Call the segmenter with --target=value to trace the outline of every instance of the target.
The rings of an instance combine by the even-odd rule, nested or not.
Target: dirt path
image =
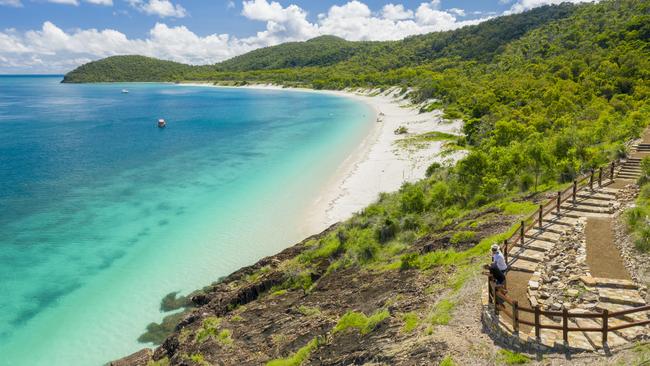
[[[614,234],[611,218],[589,217],[587,221],[586,229],[587,263],[589,265],[590,271],[593,277],[601,277],[630,280],[631,278],[624,265],[618,249],[614,244]]]

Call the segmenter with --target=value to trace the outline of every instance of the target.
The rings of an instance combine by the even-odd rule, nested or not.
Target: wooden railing
[[[522,306],[505,295],[495,284],[492,278],[488,277],[489,302],[493,305],[495,314],[498,318],[500,312],[506,314],[512,321],[513,330],[518,333],[520,324],[524,324],[534,327],[536,336],[539,340],[541,329],[563,330],[563,341],[568,342],[568,333],[572,331],[589,332],[600,332],[602,336],[602,342],[606,344],[608,332],[615,331],[637,326],[642,326],[650,324],[650,319],[641,321],[631,322],[610,326],[610,319],[630,314],[650,311],[650,305],[610,313],[606,308],[603,312],[583,313],[571,313],[566,309],[559,311],[542,311],[538,304],[533,308]],[[621,164],[617,159],[606,166],[591,171],[579,178],[574,180],[572,185],[562,191],[558,191],[556,196],[540,206],[535,212],[521,222],[519,228],[508,238],[503,241],[502,249],[507,264],[508,262],[508,248],[512,246],[525,243],[526,233],[537,225],[542,229],[544,224],[543,219],[545,215],[554,212],[560,215],[561,204],[570,199],[575,203],[579,192],[588,186],[593,191],[594,185],[603,186],[603,182],[608,179],[613,182],[616,167]],[[600,319],[602,323],[599,327],[590,327],[570,326],[568,321],[581,318]],[[541,316],[554,317],[562,317],[561,325],[541,323]],[[533,314],[533,322],[521,318],[520,313]]]
[[[528,217],[521,221],[518,230],[514,231],[512,235],[504,240],[501,247],[506,263],[508,263],[508,256],[509,248],[518,244],[524,244],[526,233],[537,225],[540,229],[544,226],[543,217],[548,214],[554,212],[560,215],[561,204],[570,199],[576,204],[578,192],[587,187],[593,190],[594,186],[602,187],[604,182],[608,179],[613,182],[616,167],[621,163],[617,160],[597,169],[592,169],[587,173],[573,181],[573,184],[562,191],[558,191],[556,196],[545,203],[540,205],[538,209]]]
[[[632,327],[641,326],[650,324],[650,319],[641,321],[627,322],[612,326],[609,323],[611,318],[616,318],[635,313],[650,311],[650,305],[643,306],[615,312],[610,312],[606,309],[601,313],[597,312],[589,313],[571,313],[566,308],[561,311],[545,311],[541,310],[539,305],[532,308],[521,306],[517,302],[509,298],[495,284],[493,280],[488,281],[489,300],[493,307],[496,317],[502,312],[508,316],[512,322],[513,331],[518,332],[521,323],[529,326],[534,327],[536,339],[540,339],[542,329],[562,330],[564,342],[568,342],[568,333],[572,331],[589,332],[600,332],[602,335],[602,344],[607,343],[608,337],[608,332],[616,331]],[[598,327],[594,326],[590,327],[570,326],[569,321],[582,318],[593,319],[600,319],[603,323]],[[548,324],[541,321],[541,316],[554,317],[561,317],[561,324]],[[520,316],[522,312],[534,315],[534,321],[522,320]]]

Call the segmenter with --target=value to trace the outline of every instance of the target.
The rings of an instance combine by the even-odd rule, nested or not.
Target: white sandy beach
[[[427,113],[419,113],[419,106],[410,105],[409,101],[398,95],[399,88],[391,88],[382,93],[377,90],[320,91],[308,89],[285,88],[275,85],[249,85],[238,88],[291,90],[307,92],[326,93],[354,99],[369,105],[374,112],[373,125],[368,134],[349,157],[340,165],[336,173],[325,186],[320,196],[315,197],[307,214],[303,229],[307,233],[316,233],[339,221],[344,220],[378,199],[379,193],[397,191],[404,182],[413,182],[423,178],[427,168],[433,161],[444,164],[451,163],[462,156],[464,152],[459,152],[443,157],[439,156],[444,142],[431,142],[423,147],[405,149],[398,146],[395,142],[406,137],[432,131],[460,134],[462,127],[460,121],[447,121],[442,118],[442,111],[438,110]],[[402,126],[407,128],[408,134],[396,135],[393,131]],[[211,84],[190,83],[181,85],[196,86],[214,86]]]

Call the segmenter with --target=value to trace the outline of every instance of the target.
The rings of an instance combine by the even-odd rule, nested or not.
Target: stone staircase
[[[561,204],[559,213],[555,212],[549,213],[542,218],[543,227],[537,226],[526,233],[524,243],[519,242],[516,246],[509,249],[508,256],[510,269],[524,272],[533,273],[544,258],[546,252],[554,247],[563,233],[575,225],[579,218],[590,216],[610,216],[616,209],[616,190],[605,187],[600,187],[593,190],[583,189],[577,193],[575,202],[569,200]]]
[[[542,217],[543,227],[536,226],[524,235],[525,240],[510,248],[508,262],[511,270],[532,273],[539,273],[540,265],[545,258],[545,254],[557,244],[564,233],[573,227],[583,217],[610,217],[619,207],[616,197],[618,189],[606,187],[612,182],[607,181],[601,187],[591,190],[587,187],[576,193],[576,201],[570,199],[560,205],[560,212],[552,212]],[[604,278],[585,277],[581,278],[586,290],[596,294],[592,309],[575,308],[569,311],[574,314],[581,312],[595,313],[606,309],[611,313],[647,305],[643,294],[635,282],[627,280]],[[568,334],[570,347],[585,350],[597,350],[603,348],[601,332],[585,332],[573,331]],[[629,343],[649,334],[647,326],[643,327],[637,326],[608,333],[607,347],[613,347]],[[630,157],[618,170],[616,179],[636,180],[640,174],[640,157]],[[650,320],[650,311],[646,311],[609,318],[608,323],[610,327],[633,322]],[[557,347],[564,344],[561,330],[542,329],[539,342],[549,347]],[[601,328],[603,319],[593,318],[573,318],[570,322],[570,327],[582,327]],[[541,323],[561,325],[561,317],[554,318],[542,316]],[[535,330],[531,329],[523,338],[535,339]],[[650,144],[644,144],[643,148],[650,153]]]
[[[640,163],[641,161],[641,157],[630,157],[626,160],[618,171],[617,178],[622,179],[636,180],[640,177],[641,171]],[[647,151],[650,152],[650,150]]]

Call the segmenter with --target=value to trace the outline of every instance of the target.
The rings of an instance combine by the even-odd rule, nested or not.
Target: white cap
[[[500,249],[498,245],[497,244],[493,244],[491,247],[491,250],[494,251],[498,251]]]

